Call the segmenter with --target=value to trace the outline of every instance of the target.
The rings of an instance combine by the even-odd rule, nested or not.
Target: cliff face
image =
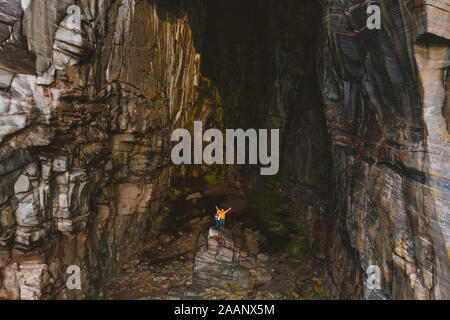
[[[148,1],[83,1],[74,14],[67,14],[67,9],[74,1],[55,1],[14,1],[2,2],[0,9],[7,21],[2,21],[3,50],[1,55],[0,180],[0,266],[1,270],[0,293],[1,298],[72,298],[95,297],[106,282],[112,278],[127,257],[145,237],[158,215],[161,200],[170,184],[169,139],[172,128],[184,127],[194,100],[195,84],[199,74],[199,56],[193,44],[193,37],[186,12],[176,17]],[[83,290],[67,290],[65,285],[66,267],[77,264],[82,270]],[[83,19],[73,19],[79,9]],[[169,9],[178,11],[181,6]]]
[[[448,89],[449,45],[448,5],[442,1],[381,1],[382,30],[370,30],[366,28],[366,5],[364,1],[324,1],[324,17],[326,36],[321,52],[320,75],[328,129],[332,146],[333,174],[335,188],[333,216],[336,222],[333,238],[340,238],[343,230],[347,233],[352,247],[356,249],[362,270],[375,263],[382,269],[383,296],[395,298],[449,299],[448,268],[449,215],[448,124]],[[331,270],[334,279],[343,279],[342,273],[347,270],[340,257],[339,242],[334,242],[336,246],[330,246]]]
[[[138,248],[156,222],[174,174],[170,158],[170,134],[175,128],[188,127],[194,116],[210,121],[210,113],[223,114],[219,124],[228,128],[281,128],[281,172],[274,180],[264,180],[252,169],[243,168],[232,177],[255,189],[282,189],[282,202],[274,215],[301,221],[310,239],[310,249],[328,264],[327,280],[330,298],[371,298],[363,291],[366,268],[378,264],[382,273],[382,290],[376,292],[378,298],[448,299],[448,206],[448,126],[449,122],[448,89],[449,46],[448,7],[444,1],[381,1],[382,30],[369,30],[366,26],[366,1],[294,1],[284,4],[273,1],[178,1],[98,0],[68,1],[8,1],[0,3],[0,232],[0,297],[13,299],[97,297],[133,251]],[[83,290],[68,290],[65,283],[67,266],[76,264],[82,269]]]

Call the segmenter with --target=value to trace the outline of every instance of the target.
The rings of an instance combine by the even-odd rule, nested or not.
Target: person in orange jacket
[[[230,208],[226,209],[228,210],[220,209],[216,206],[217,211],[216,216],[217,214],[219,215],[219,219],[218,222],[220,223],[217,223],[217,219],[216,222],[216,228],[218,224],[219,225],[219,228],[225,229],[225,217],[227,213],[232,209]]]

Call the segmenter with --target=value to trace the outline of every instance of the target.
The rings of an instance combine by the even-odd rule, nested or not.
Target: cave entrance
[[[231,175],[249,190],[249,217],[254,215],[259,229],[276,243],[284,243],[284,238],[277,235],[304,232],[309,234],[311,247],[323,257],[325,239],[320,239],[326,231],[326,223],[316,222],[324,225],[323,231],[314,233],[305,218],[308,212],[323,210],[323,204],[328,203],[333,192],[330,180],[330,147],[324,107],[318,72],[322,37],[322,10],[318,1],[290,1],[258,0],[244,1],[215,1],[207,6],[205,20],[205,27],[197,43],[201,53],[201,68],[202,80],[200,85],[199,102],[194,114],[194,119],[206,122],[205,127],[256,129],[261,128],[280,129],[280,169],[277,175],[262,177],[255,166],[240,166]]]
[[[302,224],[301,215],[319,200],[330,195],[328,179],[329,162],[327,132],[316,68],[316,49],[320,40],[322,12],[316,1],[300,1],[250,0],[245,2],[234,0],[221,0],[207,3],[202,30],[194,29],[195,42],[201,55],[201,76],[198,101],[193,113],[193,120],[202,120],[204,128],[277,128],[281,130],[280,171],[276,176],[264,177],[259,175],[259,168],[246,166],[207,165],[194,165],[178,167],[169,197],[169,205],[160,217],[161,223],[153,230],[154,236],[135,264],[132,259],[118,279],[112,281],[110,298],[142,298],[144,293],[150,298],[286,298],[317,299],[325,297],[322,263],[309,254],[308,235]],[[217,235],[214,220],[215,206],[232,209],[223,232]],[[125,284],[131,281],[133,276],[133,285],[129,290]],[[145,283],[141,290],[135,283]]]

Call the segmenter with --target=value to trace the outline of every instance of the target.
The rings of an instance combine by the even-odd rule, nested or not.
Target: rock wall
[[[202,58],[202,75],[208,77],[216,86],[220,98],[217,104],[223,109],[223,121],[226,128],[236,127],[249,128],[280,128],[280,171],[275,177],[262,177],[254,166],[241,166],[237,180],[250,187],[253,194],[252,208],[271,234],[285,236],[288,232],[293,236],[294,244],[298,244],[299,233],[306,232],[310,240],[309,246],[314,255],[321,260],[327,259],[330,266],[328,283],[331,298],[357,298],[363,295],[363,277],[357,253],[351,246],[345,223],[337,230],[333,229],[338,218],[334,210],[333,192],[336,187],[341,191],[340,182],[333,179],[331,169],[333,162],[340,163],[341,159],[332,159],[328,127],[325,111],[327,102],[322,98],[321,81],[319,75],[323,72],[317,66],[323,53],[319,50],[325,37],[322,15],[323,9],[317,1],[258,1],[216,1],[208,12]]]
[[[194,102],[199,74],[199,55],[194,45],[191,29],[200,19],[187,14],[183,3],[171,5],[161,1],[56,1],[14,1],[1,2],[0,101],[0,298],[17,299],[57,298],[87,298],[101,296],[102,287],[114,276],[127,258],[145,238],[156,219],[171,178],[169,138],[173,127],[185,126]],[[69,275],[65,271],[70,264],[81,267],[82,290],[67,290],[65,282]],[[189,6],[197,4],[190,0]]]
[[[248,252],[243,251],[244,238],[237,236],[228,231],[223,232],[211,227],[207,234],[200,237],[194,263],[194,285],[201,284],[207,286],[231,283],[235,283],[245,288],[249,287],[250,283],[250,278],[248,257]]]
[[[369,1],[319,1],[309,1],[280,3],[268,0],[239,3],[234,1],[218,2],[210,6],[203,48],[202,72],[216,85],[226,127],[278,127],[282,131],[280,172],[275,179],[263,178],[249,168],[242,168],[239,179],[262,195],[258,200],[277,193],[282,200],[275,203],[264,202],[261,206],[275,211],[275,223],[281,225],[283,219],[295,223],[301,221],[310,239],[310,248],[318,258],[327,260],[329,295],[337,298],[448,299],[448,198],[448,93],[448,5],[441,1],[371,1],[381,8],[381,30],[367,29]],[[365,292],[366,269],[371,265],[379,265],[382,275],[382,291]]]
[[[333,160],[332,174],[335,186],[332,209],[334,222],[328,254],[331,277],[336,286],[335,295],[342,296],[351,285],[352,279],[345,276],[357,266],[344,253],[346,233],[351,246],[357,250],[361,273],[370,265],[378,265],[382,273],[382,288],[377,297],[400,299],[449,299],[449,191],[448,96],[449,39],[448,4],[444,1],[370,1],[381,6],[381,30],[369,30],[366,25],[367,16],[367,1],[322,1],[325,38],[320,50],[321,61],[319,70]]]

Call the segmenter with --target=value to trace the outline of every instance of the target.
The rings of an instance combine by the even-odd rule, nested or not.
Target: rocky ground
[[[302,255],[289,249],[288,243],[280,250],[279,246],[270,244],[267,237],[252,224],[247,211],[245,194],[242,190],[219,184],[212,186],[206,191],[174,196],[174,206],[166,209],[156,229],[152,231],[149,243],[129,259],[118,276],[112,281],[105,292],[106,299],[274,299],[321,299],[326,297],[322,279],[319,275],[323,274],[323,265],[308,254],[306,247]],[[225,231],[215,229],[213,220],[215,201],[223,207],[231,206],[233,210],[227,219],[228,226]]]

